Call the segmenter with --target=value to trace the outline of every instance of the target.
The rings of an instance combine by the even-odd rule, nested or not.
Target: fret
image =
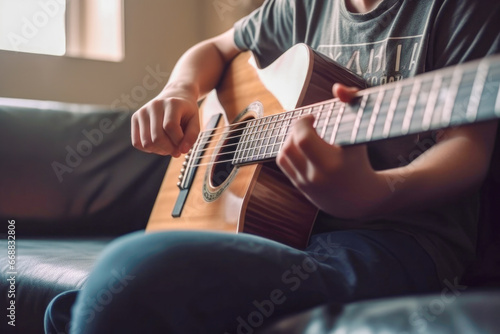
[[[257,120],[253,119],[255,120],[250,121],[247,126],[248,130],[248,136],[246,141],[245,144],[243,152],[243,162],[247,162],[250,160],[250,156],[252,149],[252,144],[254,143],[255,139],[255,127],[257,123]]]
[[[402,134],[404,135],[408,134],[412,117],[417,103],[418,95],[420,91],[421,87],[421,81],[419,80],[415,80],[411,93],[407,108],[405,114],[402,127]]]
[[[262,118],[259,118],[257,121],[255,129],[256,135],[256,137],[253,143],[251,157],[252,160],[255,159],[258,155],[260,147],[260,144],[262,132]]]
[[[365,104],[364,110],[361,117],[360,122],[359,129],[356,136],[355,142],[357,143],[366,141],[366,136],[369,126],[370,120],[371,120],[378,92],[376,90],[375,92],[368,94],[367,100]]]
[[[467,108],[472,91],[473,85],[476,75],[475,69],[464,68],[463,76],[459,86],[455,103],[452,113],[451,118],[450,125],[462,124],[467,116]]]
[[[367,102],[369,95],[370,94],[365,94],[362,98],[360,104],[353,129],[351,136],[351,142],[353,145],[356,141],[356,138],[360,127],[361,121]]]
[[[335,141],[336,144],[342,145],[346,144],[350,144],[350,140],[352,129],[354,125],[356,119],[357,113],[355,107],[355,105],[351,104],[346,104],[346,105],[343,117],[338,129],[338,132]]]
[[[473,85],[469,102],[466,113],[466,118],[470,123],[476,120],[479,105],[482,94],[485,84],[488,73],[489,65],[486,61],[482,60],[479,64],[476,75]]]
[[[380,89],[375,103],[374,109],[371,116],[369,125],[366,136],[366,141],[370,141],[372,138],[376,122],[381,109],[382,103],[385,95],[385,91],[382,89]]]
[[[260,147],[260,151],[258,155],[257,159],[263,159],[265,155],[266,147],[267,144],[269,140],[268,132],[269,126],[268,122],[269,118],[268,119],[267,117],[263,119],[263,124],[261,132],[261,140],[259,145]]]
[[[463,71],[460,69],[455,69],[453,73],[450,85],[443,109],[442,114],[441,121],[441,125],[444,127],[450,126],[451,122],[452,113],[455,105],[455,101],[457,96],[459,87],[463,77]]]
[[[385,126],[387,119],[389,109],[392,102],[395,91],[394,85],[390,87],[392,88],[387,89],[387,86],[383,88],[385,91],[378,114],[373,130],[372,139],[384,139],[383,135]]]
[[[343,103],[337,100],[336,102],[332,103],[332,115],[330,116],[326,125],[326,130],[323,139],[325,142],[330,143],[330,140],[333,134],[334,129],[336,120],[340,110]]]
[[[433,114],[431,120],[430,128],[435,129],[442,126],[441,125],[443,117],[443,109],[445,105],[447,99],[450,92],[452,77],[451,73],[448,73],[442,77],[441,87],[438,91],[438,97],[435,105]]]
[[[315,106],[313,109],[312,113],[315,117],[315,120],[313,124],[314,130],[315,128],[318,133],[319,128],[322,126],[322,122],[325,120],[322,118],[323,114],[323,109],[324,105],[322,103],[321,105]]]
[[[297,116],[293,115],[297,112],[299,117],[302,114],[303,110],[297,110],[293,112],[287,112],[285,115],[285,119],[283,123],[283,126],[280,133],[280,137],[278,150],[276,153],[280,150],[283,145],[288,134],[292,123],[293,118]]]
[[[240,163],[243,161],[244,157],[245,149],[248,141],[249,131],[250,122],[248,122],[245,127],[241,138],[238,144],[237,151],[237,155],[235,159],[235,163]]]
[[[496,107],[500,86],[500,65],[496,65],[495,63],[490,63],[490,67],[488,71],[488,74],[480,101],[478,109],[478,114],[475,120],[488,120],[497,115]]]
[[[279,128],[278,123],[279,117],[278,115],[274,115],[271,119],[270,125],[270,129],[271,129],[269,141],[266,150],[266,158],[270,158],[273,157],[273,148],[276,142],[277,137],[279,133]]]
[[[401,92],[399,96],[398,101],[394,115],[392,121],[392,125],[390,129],[389,136],[390,137],[403,135],[403,125],[407,110],[409,102],[411,98],[414,87],[413,82],[401,82]]]
[[[254,157],[256,145],[259,137],[258,128],[260,124],[261,120],[259,117],[258,119],[256,119],[253,127],[252,128],[251,138],[247,157],[248,161],[252,161],[253,155]]]
[[[325,137],[327,130],[328,125],[330,121],[335,103],[329,103],[328,111],[328,112],[325,119],[324,126],[321,132],[320,137],[323,139],[325,139]]]
[[[401,85],[397,85],[396,87],[393,95],[391,101],[386,118],[386,121],[384,127],[383,134],[382,134],[384,138],[388,138],[392,124],[392,123],[399,99],[402,89]]]
[[[413,109],[412,118],[410,122],[408,132],[411,133],[422,132],[422,123],[425,111],[428,101],[432,86],[433,81],[427,78],[421,78],[420,83],[420,87],[419,91],[414,108]]]
[[[252,122],[254,121],[249,121],[244,131],[245,131],[245,136],[241,144],[240,162],[242,162],[246,161],[246,157],[248,156],[247,151],[251,140],[252,126]]]
[[[273,149],[273,155],[277,154],[278,153],[281,146],[282,140],[282,139],[286,133],[286,126],[284,126],[285,121],[286,123],[288,113],[282,113],[278,115],[277,132],[277,136],[275,137],[275,141]]]
[[[429,130],[431,124],[432,118],[435,108],[439,93],[442,83],[442,79],[443,79],[442,75],[436,75],[434,78],[431,90],[424,114],[422,125],[422,130],[426,131]]]
[[[261,151],[262,157],[262,159],[266,159],[268,152],[269,144],[271,140],[273,128],[272,117],[266,117],[266,130],[264,134],[265,139],[263,144],[262,146],[263,150]]]
[[[345,111],[346,105],[345,103],[342,103],[340,107],[339,113],[337,115],[334,127],[332,133],[331,140],[330,138],[329,142],[332,146],[335,143],[337,135],[338,130]]]
[[[243,130],[243,132],[238,143],[236,150],[235,158],[234,159],[236,163],[240,163],[242,161],[243,157],[243,149],[248,137],[249,128],[248,127],[249,123],[247,123],[247,125]]]
[[[295,121],[301,118],[302,118],[303,115],[307,115],[311,114],[312,108],[308,108],[306,109],[302,108],[302,109],[295,110],[292,114],[293,116],[288,127],[289,127],[287,134],[289,134]]]

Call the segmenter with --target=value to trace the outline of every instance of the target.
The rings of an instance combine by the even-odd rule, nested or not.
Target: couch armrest
[[[134,149],[130,143],[130,112],[85,105],[39,101],[0,99],[0,221],[15,220],[17,233],[23,235],[116,235],[144,228],[170,158],[146,154]]]

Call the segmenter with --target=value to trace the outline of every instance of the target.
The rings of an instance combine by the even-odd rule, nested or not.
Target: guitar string
[[[303,107],[290,111],[288,111],[292,116],[288,118],[279,119],[280,114],[276,114],[257,119],[252,119],[242,122],[225,126],[220,128],[203,131],[203,135],[210,133],[207,138],[213,139],[216,136],[223,136],[233,132],[244,131],[245,128],[240,128],[216,134],[212,132],[216,130],[227,129],[246,123],[254,121],[257,122],[249,128],[259,128],[268,125],[268,129],[264,130],[264,132],[272,133],[277,130],[275,128],[269,129],[270,124],[287,122],[288,124],[278,128],[278,135],[270,138],[260,138],[254,139],[252,133],[252,139],[245,143],[251,145],[259,142],[264,143],[267,139],[267,143],[260,147],[256,147],[252,146],[248,148],[244,148],[243,151],[254,151],[253,156],[245,157],[252,162],[256,160],[265,160],[266,155],[271,154],[270,159],[275,152],[266,152],[269,147],[282,146],[286,138],[289,133],[291,121],[306,116],[301,112],[308,109],[310,114],[316,115],[325,112],[324,107],[330,103],[330,109],[325,111],[331,116],[323,119],[320,117],[315,120],[315,124],[325,119],[325,125],[323,125],[325,129],[330,125],[329,122],[331,120],[336,107],[340,99],[334,99],[332,100],[324,101]],[[359,92],[356,96],[359,98],[368,94],[374,89],[376,94],[381,91],[389,91],[394,87],[393,93],[398,89],[401,90],[408,86],[414,85],[414,80],[406,80],[406,82],[397,82],[388,85],[369,88]],[[223,146],[211,148],[212,147],[192,152],[197,154],[196,159],[200,158],[199,154],[210,149],[214,152],[218,148],[220,149],[239,145],[239,142],[234,144],[224,145]],[[220,156],[232,154],[236,153],[237,151],[232,152],[225,152],[222,154],[218,153],[217,154],[212,153],[209,157],[212,161],[216,155]],[[351,130],[350,127],[347,131],[335,134],[339,138],[346,133],[351,134]],[[233,162],[234,158],[230,160],[219,161],[213,162],[217,164],[228,162]],[[281,143],[277,140],[271,144],[268,143],[273,139],[278,139],[278,137],[283,137]],[[427,76],[425,79],[430,79],[426,81],[433,83],[434,76]],[[264,121],[267,119],[271,119],[278,116],[278,118],[274,121],[267,123]],[[287,130],[285,134],[280,134],[280,130],[286,126]],[[316,112],[312,112],[316,106],[320,106],[323,108]],[[210,163],[200,164],[195,164],[191,167],[213,164],[211,161]],[[395,94],[390,94],[389,106],[392,102]],[[420,76],[420,84],[424,83],[424,75]],[[451,74],[455,74],[455,70],[454,68],[447,71]],[[242,134],[231,138],[239,138],[249,134]],[[207,145],[214,141],[210,140],[203,144]],[[411,89],[405,93],[411,96]],[[258,120],[263,120],[264,122],[257,123]],[[300,115],[293,115],[300,111]],[[398,102],[401,98],[398,93]],[[442,86],[438,87],[441,91]],[[442,78],[445,72],[443,72],[441,78]],[[447,89],[451,89],[448,85]],[[463,79],[461,84],[464,84]],[[255,154],[256,149],[258,154]],[[382,101],[382,107],[384,104]]]
[[[280,128],[288,127],[287,133],[274,136],[270,139],[266,138],[257,138],[247,142],[251,146],[246,148],[240,149],[243,153],[244,157],[238,159],[241,159],[243,163],[265,160],[273,158],[276,151],[276,147],[281,150],[281,146],[284,142],[290,130],[289,125],[285,125]],[[213,152],[208,157],[211,161],[217,156],[221,156],[233,154],[239,151],[219,152],[215,154],[216,147],[210,147],[193,153],[199,153],[211,150]],[[341,142],[350,138],[352,134],[352,128],[348,128],[341,131],[337,131],[336,138],[337,138],[336,143]],[[364,123],[359,129],[359,133],[364,133],[364,130],[368,130],[369,124]],[[234,162],[234,158],[230,160],[222,160],[214,162],[216,164],[228,162]],[[236,142],[235,144],[223,145],[218,149],[225,147],[225,148],[239,145]],[[333,132],[331,133],[327,131],[325,137],[329,137],[333,135]],[[211,163],[195,164],[194,166],[201,166],[210,164]],[[249,151],[250,155],[245,156],[245,152]],[[254,145],[260,142],[259,147]],[[326,124],[322,126],[329,126],[332,124]],[[323,113],[323,110],[316,113]],[[295,118],[303,117],[301,116],[296,116]],[[272,143],[271,139],[276,139]],[[269,152],[268,148],[271,148],[271,152]],[[355,123],[354,119],[351,123]],[[356,143],[361,142],[357,140]]]
[[[228,131],[224,131],[225,129],[229,129],[246,124],[252,122],[256,122],[262,120],[268,120],[273,118],[282,116],[286,117],[286,114],[293,114],[297,112],[315,108],[316,107],[331,104],[335,106],[336,102],[340,102],[341,101],[337,98],[325,101],[288,111],[283,110],[283,111],[276,114],[270,115],[264,117],[258,118],[254,118],[224,126],[212,129],[205,130],[199,133],[202,136],[215,130],[223,130],[223,133],[220,135],[229,134],[235,132],[241,131],[245,129],[249,129],[256,128],[265,124],[257,124],[248,127],[233,129]],[[282,122],[290,119],[281,118],[267,123],[266,124],[272,124]]]
[[[271,143],[268,142],[257,147],[254,146],[242,149],[241,152],[247,152],[251,154],[235,160],[241,160],[241,164],[258,162],[259,161],[268,160],[274,158],[276,153],[280,150],[287,137],[288,134],[278,136],[283,138],[274,137],[279,140],[277,140]],[[223,163],[234,162],[235,158],[225,160],[211,161],[218,156],[223,157],[221,156],[231,155],[239,151],[219,152],[215,153],[216,147],[210,147],[200,151],[206,152],[211,151],[210,154],[206,154],[203,158],[198,155],[193,154],[192,158],[200,159],[202,158],[211,160],[210,162],[193,164],[189,165],[192,167],[206,166],[211,164],[215,165]],[[337,133],[337,143],[349,138],[353,130],[349,129]],[[253,143],[266,140],[261,138],[251,141]],[[232,144],[227,146],[225,147],[236,146],[239,144]],[[328,133],[329,137],[333,134]],[[367,126],[363,127],[367,129]]]
[[[275,146],[279,144],[279,143],[283,143],[291,128],[290,125],[292,124],[285,124],[270,130],[264,130],[263,132],[273,132],[277,133],[268,137],[253,138],[247,141],[243,142],[243,145],[250,145],[251,147],[242,148],[239,152],[249,151],[253,151],[262,147],[266,147]],[[197,156],[201,153],[211,150],[215,150],[216,148],[220,150],[233,147],[240,145],[240,141],[236,143],[223,145],[214,148],[210,147],[199,149],[197,149],[190,153],[190,156]],[[238,152],[238,150],[234,150],[236,151],[221,152],[220,155],[226,155],[233,154]],[[289,118],[288,120],[292,121],[300,118],[306,115],[300,115]],[[203,145],[207,145],[208,143],[219,142],[220,138],[212,141],[207,142],[203,142]],[[252,146],[261,141],[263,146],[259,147]],[[344,130],[342,133],[338,133],[339,137],[348,132]],[[235,136],[227,139],[239,138],[245,135]],[[217,135],[212,135],[210,137],[221,136],[225,134],[219,134]],[[286,129],[286,133],[281,133],[281,129]],[[267,141],[266,145],[263,142]],[[314,116],[316,114],[310,113]],[[323,125],[327,127],[327,124]],[[271,142],[274,138],[274,140],[271,144]]]
[[[265,140],[268,138],[254,138],[256,128],[260,128],[265,132],[271,133],[277,130],[281,130],[284,126],[272,129],[272,125],[285,122],[292,121],[298,118],[305,116],[304,114],[295,115],[291,117],[279,119],[266,123],[266,119],[271,119],[274,117],[278,117],[282,114],[276,114],[257,119],[248,120],[248,122],[255,122],[255,124],[249,127],[236,129],[219,133],[209,135],[210,139],[207,144],[209,144],[221,140],[217,136],[221,137],[228,134],[249,129],[249,131],[238,136],[231,137],[231,139],[237,139],[244,136],[251,136],[246,144],[261,140]],[[317,112],[311,112],[309,113],[315,115],[323,113],[330,113],[329,116],[317,118],[315,122],[325,121],[324,128],[325,128],[331,125],[331,121],[339,114],[334,111],[338,111],[347,104],[345,103],[338,104],[339,100],[340,99],[336,98],[331,100],[321,102],[294,110],[283,112],[294,114],[300,111],[309,110],[313,110],[318,107],[322,107],[322,109]],[[401,90],[401,94],[398,95],[397,101],[411,97],[412,89],[403,90],[404,88],[408,88],[415,84],[414,80],[410,83],[400,84],[396,81],[396,85],[391,85],[391,90],[393,86],[392,95],[391,93],[383,95],[390,98],[387,102],[385,97],[380,106],[384,111],[381,115],[387,114],[385,111],[384,106],[390,106],[393,102],[395,90]],[[377,86],[359,92],[356,97],[360,102],[362,97],[371,94],[375,96],[382,91],[390,91],[384,86]],[[432,84],[434,77],[433,75],[427,82],[418,81],[419,85],[423,85],[427,83]],[[227,129],[240,124],[236,123],[228,126],[217,128],[219,130]],[[223,145],[219,148],[231,147],[239,144],[229,144],[227,145]],[[336,134],[342,137],[345,133],[341,132]],[[376,88],[375,93],[371,93],[372,88]],[[466,83],[462,80],[461,84],[467,84],[468,79]],[[328,106],[328,109],[324,110],[324,106]],[[287,124],[284,127],[288,127],[292,124]],[[444,88],[451,89],[449,85]],[[258,123],[258,120],[263,120],[263,122]],[[354,107],[360,107],[359,103]],[[451,85],[451,81],[446,82]],[[393,122],[391,122],[391,127],[393,126]],[[267,125],[267,129],[263,128]],[[439,89],[443,88],[441,85]],[[365,115],[366,111],[362,114]],[[404,119],[400,122],[403,123]],[[204,131],[209,132],[210,130]]]
[[[283,113],[289,113],[294,116],[286,118],[278,119],[266,123],[266,121],[253,125],[228,131],[223,130],[254,121],[269,119],[279,116],[280,114],[272,115],[257,119],[253,119],[239,123],[204,131],[200,135],[200,140],[208,138],[209,140],[205,141],[203,145],[209,145],[215,142],[219,142],[222,136],[226,136],[227,140],[234,139],[238,139],[245,136],[251,136],[248,141],[244,141],[243,145],[247,144],[251,145],[258,141],[263,141],[287,135],[291,125],[291,122],[308,115],[316,116],[324,113],[326,116],[331,110],[333,112],[328,116],[317,118],[314,121],[319,123],[324,121],[323,127],[333,127],[332,119],[334,122],[339,110],[347,103],[338,104],[339,99],[334,99],[334,103],[331,99],[325,103],[321,103],[289,111]],[[262,129],[263,132],[271,133],[276,132],[277,134],[267,138],[255,138],[256,132],[252,132],[267,125],[268,129]],[[322,109],[316,112],[312,112],[305,114],[293,115],[299,111],[312,110],[317,106],[325,106],[330,104],[330,109]],[[341,137],[352,132],[350,128],[341,132],[337,132],[336,136]],[[238,146],[241,142],[223,145],[218,148],[222,149],[234,146]],[[243,133],[237,136],[229,137],[229,133],[242,132],[249,128],[248,133]],[[203,148],[192,152],[189,154],[198,154],[208,150],[210,148]],[[390,105],[390,102],[382,102],[380,106]],[[284,134],[280,133],[283,128],[287,128],[287,133]],[[281,123],[280,127],[273,127],[271,126]],[[235,152],[225,152],[224,154],[237,153]],[[218,133],[211,133],[216,130]],[[208,133],[208,136],[204,136]],[[360,98],[361,96],[355,97]]]
[[[297,112],[312,109],[319,107],[324,107],[330,104],[330,109],[325,110],[323,109],[315,113],[310,113],[314,115],[318,113],[333,111],[338,111],[343,106],[348,104],[341,102],[340,104],[336,103],[341,101],[337,98],[332,99],[289,111],[267,116],[262,118],[252,119],[242,122],[236,123],[210,130],[205,130],[200,134],[203,135],[213,132],[215,130],[222,130],[222,133],[209,134],[209,137],[214,138],[217,136],[222,136],[247,129],[249,129],[248,133],[243,134],[230,138],[237,138],[248,135],[255,135],[250,132],[260,127],[272,125],[280,122],[284,122],[302,117],[304,114],[287,118],[278,119],[267,123],[265,121],[288,113],[293,114]],[[391,90],[382,86],[377,86],[359,92],[355,99],[360,101],[363,96],[371,94],[375,96],[381,91],[387,91]],[[410,88],[409,90],[405,90],[399,95],[398,100],[405,99],[411,97],[412,92]],[[394,95],[389,93],[384,95],[390,98],[390,101],[383,100],[381,104],[382,110],[384,106],[390,106]],[[256,122],[255,125],[235,129],[227,131],[223,130],[243,125],[250,122]],[[407,86],[414,85],[413,81],[411,84],[409,83],[394,86],[393,92],[400,87],[402,91]],[[333,120],[337,114],[331,114],[329,121]],[[219,139],[209,140],[208,145],[215,141],[219,141]],[[376,93],[371,92],[373,88],[377,88]],[[259,120],[263,120],[263,122],[257,123]],[[263,131],[270,131],[269,128]],[[425,82],[420,82],[420,84],[425,84]],[[354,106],[359,108],[359,104]],[[325,120],[328,118],[324,118],[320,120]],[[431,83],[430,79],[428,82]]]
[[[211,161],[217,156],[221,157],[233,154],[239,151],[219,152],[221,151],[215,152],[218,147],[211,147],[202,151],[212,151],[211,153],[203,157],[197,156],[197,159],[208,158],[211,162],[192,164],[192,167],[215,165],[230,162],[236,162],[242,165],[255,163],[262,161],[269,160],[276,157],[276,153],[278,153],[285,141],[286,137],[289,133],[287,132],[283,138],[273,138],[277,141],[264,143],[267,139],[260,138],[252,141],[251,145],[255,142],[261,141],[261,146],[257,147],[253,146],[239,150],[243,152],[241,157],[233,158],[226,160]],[[343,142],[347,144],[352,143],[348,140],[352,132],[350,128],[349,130],[341,131],[337,134],[337,138],[342,140],[336,140],[336,143]],[[360,143],[365,141],[361,140],[354,143]],[[237,146],[237,144],[226,145],[229,146]],[[367,128],[366,124],[363,129]]]
[[[225,136],[229,139],[236,139],[249,135],[253,136],[250,140],[243,143],[252,146],[243,149],[243,152],[247,151],[252,152],[258,150],[257,154],[244,158],[248,160],[262,160],[261,156],[272,154],[277,152],[266,152],[269,147],[281,146],[289,133],[291,122],[310,114],[316,116],[322,113],[329,113],[331,117],[316,118],[315,123],[325,121],[324,127],[325,129],[330,125],[334,115],[333,111],[338,111],[346,102],[339,106],[337,102],[341,101],[337,98],[325,101],[281,113],[276,114],[257,119],[251,119],[241,122],[214,129],[206,130],[200,133],[200,139],[208,133],[210,134],[206,138],[210,139],[202,144],[207,145],[221,139],[213,139],[217,136],[221,137]],[[266,138],[259,137],[254,138],[255,133],[243,133],[237,136],[229,137],[228,134],[236,132],[243,132],[247,129],[258,130],[259,127],[264,132],[272,133],[277,131],[277,135]],[[397,90],[401,90],[408,86],[412,86],[415,83],[411,82],[397,82],[389,87],[385,86],[371,87],[376,88],[374,92],[387,91],[393,89],[393,93]],[[210,150],[215,151],[216,148],[221,149],[240,145],[240,142],[237,143],[224,145],[214,148],[208,147],[200,150],[196,150],[190,153],[198,158],[201,153]],[[358,92],[356,99],[371,94],[371,88]],[[239,128],[227,131],[223,129],[230,129],[250,122],[255,122],[254,126]],[[236,153],[237,149],[236,151],[213,154],[208,157],[212,159],[217,155],[227,155]],[[346,131],[337,133],[336,136],[339,138],[346,134],[351,134],[351,128]],[[385,104],[391,105],[393,102],[394,94],[390,94],[390,99],[388,103],[381,102],[382,107]],[[277,123],[288,123],[277,128],[270,128],[270,125],[274,125]],[[255,147],[251,145],[259,142],[264,143],[267,139],[267,144],[261,145],[261,147]],[[402,94],[404,97],[411,96],[411,89]],[[214,162],[219,163],[234,161],[234,159],[221,161]],[[280,119],[280,115],[290,113],[290,117],[285,116]],[[280,133],[283,128],[288,128],[285,134]],[[216,130],[223,130],[222,133],[212,133]],[[313,112],[316,107],[321,107],[321,110]],[[266,120],[270,120],[276,117],[275,121],[267,122],[266,124]],[[193,164],[192,168],[203,164]],[[323,109],[329,104],[329,109],[325,110]],[[277,140],[279,137],[283,137],[282,141]],[[272,139],[277,141],[269,144]],[[402,98],[398,93],[398,100]],[[310,111],[304,115],[303,111]],[[267,129],[263,128],[267,125]],[[427,81],[432,83],[432,80]]]
[[[433,72],[427,72],[414,77],[404,79],[403,81],[395,81],[379,86],[374,86],[361,90],[356,94],[356,98],[361,98],[365,95],[371,94],[375,96],[381,91],[386,91],[395,90],[399,85],[402,88],[414,85],[417,80],[422,84],[428,83],[432,83],[436,74]],[[451,78],[455,71],[459,68],[465,74],[468,70],[475,73],[479,62],[477,61],[447,68],[439,70],[439,73],[443,78],[447,76]],[[317,106],[338,102],[340,101],[337,97],[329,100],[323,101],[289,111],[284,111],[285,113],[308,109]],[[257,119],[249,119],[249,120],[233,124],[218,128],[219,129],[226,129],[238,124],[243,124],[247,122],[255,121]],[[490,65],[489,72],[490,72],[497,67],[491,66],[496,64],[491,61],[487,61],[483,59],[484,62]],[[258,119],[270,118],[282,114],[282,113],[267,116]],[[467,81],[462,80],[462,84],[466,84],[474,79],[470,79]],[[206,133],[213,130],[205,130],[200,133]],[[406,92],[407,94],[411,94],[411,90]]]

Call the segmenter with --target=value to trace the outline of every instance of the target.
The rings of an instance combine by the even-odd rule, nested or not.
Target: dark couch
[[[130,112],[82,105],[37,101],[0,99],[0,255],[1,333],[43,333],[43,314],[49,301],[60,292],[82,287],[97,256],[110,241],[120,235],[144,228],[168,163],[168,158],[141,153],[130,146]],[[495,163],[484,188],[479,259],[470,269],[461,284],[467,287],[458,294],[446,294],[446,305],[442,299],[442,291],[429,296],[411,296],[362,302],[349,305],[327,305],[280,320],[271,326],[255,328],[265,333],[460,333],[493,333],[500,328],[499,317],[493,316],[500,313],[498,258],[487,255],[500,254],[500,216],[496,207],[500,201],[500,169],[498,163],[500,155],[497,149]],[[7,237],[15,231],[15,267],[9,269]],[[15,329],[7,324],[8,306],[11,300],[15,300]],[[14,286],[9,283],[11,270],[15,270],[15,299],[9,296]],[[442,303],[445,307],[438,310]]]
[[[48,303],[56,294],[70,289],[81,288],[97,256],[110,240],[128,232],[144,229],[168,163],[169,158],[141,153],[130,145],[130,112],[92,106],[27,100],[0,99],[0,267],[1,333],[16,332],[7,324],[6,309],[11,300],[15,300],[15,325],[18,333],[43,333],[43,314]],[[6,281],[11,276],[7,260],[9,221],[15,221],[9,228],[15,232],[16,241],[15,278],[15,298],[9,298],[10,284]]]

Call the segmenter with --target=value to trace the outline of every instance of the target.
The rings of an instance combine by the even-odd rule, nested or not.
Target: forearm
[[[223,34],[197,44],[189,49],[177,62],[163,91],[166,93],[170,93],[174,92],[181,97],[197,100],[212,90],[217,84],[226,66],[234,57],[239,52],[232,41],[233,32],[231,30]]]
[[[457,198],[478,189],[483,181],[488,169],[496,131],[496,122],[493,122],[448,130],[444,132],[444,138],[408,166],[377,172],[377,177],[386,181],[385,185],[379,192],[378,206],[372,208],[371,214],[382,215],[394,212],[417,210],[440,204]]]

